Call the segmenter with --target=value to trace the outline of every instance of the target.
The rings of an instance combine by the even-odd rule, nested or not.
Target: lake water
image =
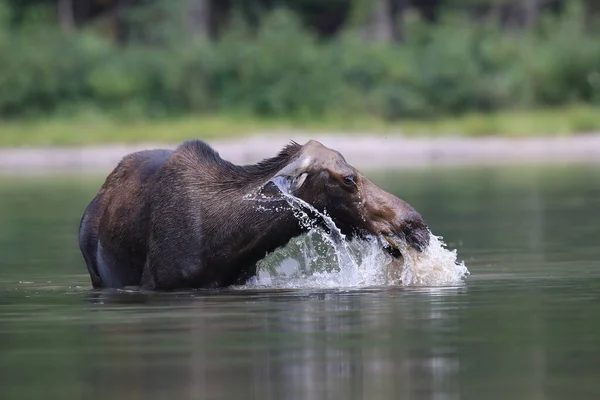
[[[132,292],[93,292],[77,246],[77,231],[80,215],[101,184],[101,179],[68,175],[0,177],[0,399],[238,399],[242,398],[275,399],[600,399],[600,166],[573,166],[450,167],[369,173],[375,182],[411,203],[421,212],[435,234],[443,236],[449,248],[456,248],[472,274],[463,285],[443,288],[373,287],[356,289],[232,290],[144,295]]]

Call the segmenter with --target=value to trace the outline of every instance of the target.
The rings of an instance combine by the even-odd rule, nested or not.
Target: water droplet
[[[258,276],[240,288],[326,288],[359,287],[391,285],[442,286],[461,284],[469,272],[464,263],[458,263],[456,250],[448,251],[442,239],[431,234],[430,245],[421,254],[405,245],[401,250],[403,257],[399,259],[394,258],[382,249],[382,238],[371,236],[364,239],[348,241],[325,210],[321,213],[310,204],[290,194],[288,180],[279,180],[275,182],[283,197],[279,198],[266,196],[258,191],[252,196],[248,196],[248,200],[263,202],[279,201],[285,199],[290,208],[275,206],[274,211],[291,210],[296,218],[308,230],[305,235],[293,239],[282,249],[270,254],[258,264]],[[321,228],[315,219],[311,218],[308,212],[318,216],[327,228],[328,232]],[[261,204],[256,207],[266,211],[273,211]]]

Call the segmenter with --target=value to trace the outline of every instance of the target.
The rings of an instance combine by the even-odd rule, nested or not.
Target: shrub
[[[543,107],[573,103],[600,103],[600,36],[586,22],[581,8],[573,7],[560,16],[545,16],[539,26],[526,31],[506,32],[493,22],[472,20],[460,15],[447,15],[434,25],[413,18],[405,21],[407,41],[403,44],[365,43],[350,31],[328,41],[320,41],[304,29],[293,14],[280,10],[268,14],[255,32],[241,23],[235,24],[216,42],[186,38],[177,30],[170,32],[167,24],[157,29],[151,41],[133,40],[128,46],[120,46],[91,32],[65,37],[51,23],[39,21],[12,29],[6,22],[6,10],[0,10],[0,117],[16,117],[91,108],[118,115],[158,117],[176,113],[241,112],[270,117],[317,118],[330,114],[343,118],[359,115],[393,119],[521,108]],[[588,125],[587,116],[581,124]]]

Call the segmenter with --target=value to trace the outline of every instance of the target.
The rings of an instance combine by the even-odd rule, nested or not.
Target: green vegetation
[[[564,107],[566,108],[532,111],[514,111],[495,113],[469,113],[462,116],[424,119],[406,119],[391,122],[376,118],[347,118],[311,119],[259,118],[255,116],[232,116],[180,117],[151,120],[140,119],[132,121],[118,120],[96,115],[81,115],[71,118],[54,117],[49,119],[22,120],[7,122],[0,125],[0,147],[62,145],[66,146],[111,143],[168,142],[173,143],[192,138],[210,139],[235,137],[250,133],[260,133],[290,131],[321,132],[353,134],[364,133],[394,134],[399,133],[412,136],[457,134],[472,136],[495,135],[527,136],[536,135],[563,135],[600,130],[600,108],[588,106]]]
[[[468,13],[444,12],[434,24],[409,11],[402,14],[403,42],[363,40],[350,24],[332,37],[322,38],[306,28],[296,13],[277,8],[251,24],[243,18],[234,18],[217,38],[188,35],[177,25],[175,2],[147,2],[162,7],[158,12],[142,14],[139,6],[131,16],[131,34],[125,44],[102,34],[103,23],[91,24],[73,33],[62,32],[54,17],[46,8],[15,18],[6,0],[0,1],[0,44],[0,145],[96,143],[114,141],[177,140],[183,137],[210,137],[276,129],[403,131],[407,133],[516,134],[563,134],[600,129],[600,25],[581,3],[573,0],[563,11],[542,13],[535,24],[509,30],[493,17],[475,18]]]

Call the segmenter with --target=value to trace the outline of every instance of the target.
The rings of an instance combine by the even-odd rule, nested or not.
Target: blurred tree
[[[542,4],[541,0],[523,0],[524,22],[525,26],[530,26],[534,24],[537,20],[539,16],[541,9]]]
[[[76,28],[84,26],[97,19],[109,21],[111,35],[116,41],[125,42],[128,36],[127,15],[129,10],[154,8],[165,11],[183,6],[184,18],[188,19],[191,31],[201,36],[215,37],[218,33],[226,29],[233,14],[238,13],[245,18],[250,25],[257,27],[265,14],[277,8],[291,9],[301,20],[307,28],[314,31],[321,37],[335,36],[343,28],[356,29],[368,40],[401,42],[405,39],[402,24],[404,12],[409,8],[415,10],[428,21],[435,22],[440,13],[446,11],[465,13],[475,18],[497,18],[508,28],[529,27],[536,23],[542,11],[561,10],[567,4],[575,0],[326,0],[120,0],[3,0],[12,8],[12,23],[19,24],[24,20],[32,9],[42,7],[55,9],[58,21],[64,33],[72,33]],[[590,12],[600,13],[600,0],[580,0]],[[145,12],[150,17],[144,22],[151,26],[156,20],[157,12]]]
[[[354,0],[355,19],[354,23],[359,26],[365,38],[372,41],[401,42],[404,36],[402,26],[402,13],[408,4],[408,0]]]
[[[572,0],[440,0],[436,12],[442,9],[467,12],[475,17],[492,17],[492,19],[500,19],[505,27],[516,28],[529,27],[537,21],[540,14],[544,9],[548,10],[557,9]],[[584,0],[589,2],[594,0]]]
[[[188,0],[189,5],[188,6],[191,26],[194,33],[203,37],[209,37],[213,29],[212,24],[211,12],[212,8],[211,5],[211,0]]]
[[[72,0],[58,0],[58,6],[57,6],[60,25],[64,33],[68,34],[72,33],[75,27],[75,23],[73,9],[73,4]]]

